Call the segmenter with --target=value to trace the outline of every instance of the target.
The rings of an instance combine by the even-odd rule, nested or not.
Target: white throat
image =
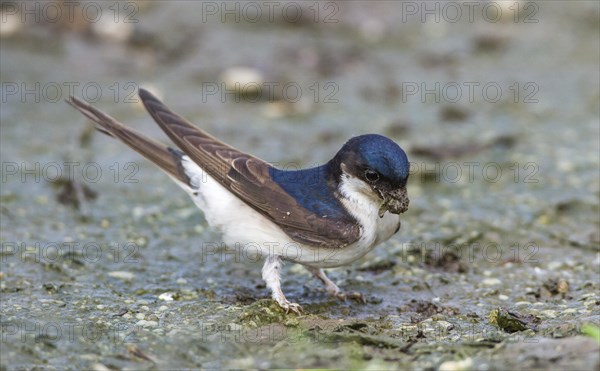
[[[374,192],[367,183],[355,177],[344,173],[341,178],[339,189],[342,196],[341,202],[348,211],[359,223],[361,227],[361,236],[360,240],[361,244],[372,247],[390,238],[400,227],[400,216],[386,212],[383,217],[379,217],[379,210],[382,204],[382,200]]]
[[[355,177],[346,174],[342,174],[339,189],[342,197],[341,202],[350,214],[358,221],[361,226],[363,231],[361,238],[370,244],[371,240],[374,242],[376,235],[378,220],[379,219],[378,213],[382,202],[365,182]]]

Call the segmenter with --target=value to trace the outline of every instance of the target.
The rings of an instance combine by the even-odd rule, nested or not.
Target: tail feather
[[[72,96],[70,100],[66,100],[69,104],[95,123],[97,130],[105,134],[120,140],[149,160],[160,168],[176,180],[189,186],[189,179],[183,170],[181,163],[182,152],[176,149],[170,148],[132,129],[128,128],[108,115],[90,105],[84,101]]]

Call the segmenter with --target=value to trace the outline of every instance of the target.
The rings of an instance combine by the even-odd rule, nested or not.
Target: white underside
[[[399,216],[388,212],[380,219],[378,213],[380,203],[377,199],[369,197],[368,185],[355,178],[345,177],[342,182],[341,192],[345,197],[343,204],[359,222],[361,226],[361,238],[349,246],[334,249],[313,247],[296,243],[275,224],[253,209],[227,190],[186,156],[183,156],[182,163],[192,187],[178,182],[190,195],[195,203],[204,213],[207,221],[211,227],[219,229],[223,235],[223,241],[229,246],[235,246],[236,250],[246,254],[255,262],[257,253],[264,258],[277,255],[286,260],[313,267],[326,268],[344,265],[359,259],[380,243],[388,239],[397,231],[400,221]]]

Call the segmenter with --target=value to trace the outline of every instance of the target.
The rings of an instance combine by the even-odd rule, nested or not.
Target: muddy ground
[[[72,17],[42,3],[29,14],[23,3],[2,2],[0,70],[2,85],[0,153],[2,157],[0,307],[2,337],[0,359],[2,369],[331,368],[405,369],[598,369],[600,312],[599,3],[594,1],[508,2],[440,3],[398,2],[311,2],[237,3],[173,1],[169,2],[74,3]],[[286,265],[282,286],[290,299],[304,305],[305,315],[285,314],[271,300],[260,275],[261,263],[241,249],[220,249],[220,234],[208,227],[202,215],[170,179],[125,146],[90,129],[88,122],[62,101],[71,93],[89,100],[132,127],[167,142],[133,95],[138,86],[153,89],[175,110],[218,137],[279,166],[293,169],[323,163],[352,135],[375,132],[394,138],[407,152],[413,167],[408,189],[411,203],[398,234],[353,265],[328,271],[341,288],[363,292],[367,303],[332,300],[301,266]],[[223,82],[245,82],[243,90]]]

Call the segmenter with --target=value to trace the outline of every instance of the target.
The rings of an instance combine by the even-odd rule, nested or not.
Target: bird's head
[[[406,188],[409,172],[409,164],[406,154],[395,142],[384,136],[372,134],[353,137],[337,153],[332,162],[339,181],[346,179],[354,184],[355,189],[374,200],[380,203],[379,216],[383,217],[386,211],[396,214],[403,213],[408,209],[409,201]]]

